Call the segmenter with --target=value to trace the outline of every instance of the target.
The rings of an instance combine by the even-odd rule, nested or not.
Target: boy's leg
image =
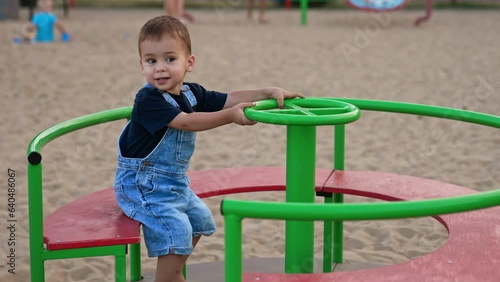
[[[179,18],[179,19],[183,19],[188,21],[189,23],[193,23],[194,21],[194,16],[191,14],[185,11],[185,5],[184,0],[177,0],[177,14]]]
[[[267,4],[267,0],[260,0],[260,5],[259,18],[259,22],[263,24],[268,23],[268,21],[265,15],[266,6]]]
[[[176,0],[176,13],[179,18],[182,18],[184,14],[184,0]]]
[[[177,12],[177,1],[175,0],[164,0],[163,3],[164,3],[164,7],[165,13],[166,15],[174,17],[178,17]]]
[[[157,261],[156,276],[155,282],[186,282],[182,274],[182,269],[184,264],[188,257],[188,255],[182,255],[170,254],[168,255],[160,256]]]
[[[254,0],[247,0],[247,20],[251,21],[252,20],[252,16],[254,7]]]
[[[182,255],[171,254],[167,255],[158,257],[157,264],[156,273],[156,277],[155,282],[185,282],[182,272],[184,265],[189,256],[187,255]],[[193,249],[196,245],[201,237],[193,237]]]

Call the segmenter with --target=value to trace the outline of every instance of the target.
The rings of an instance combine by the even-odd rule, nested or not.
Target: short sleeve
[[[200,85],[196,83],[185,83],[191,90],[195,96],[197,100],[197,104],[196,111],[199,112],[213,112],[217,111],[222,110],[224,106],[227,99],[227,93],[206,90],[205,88]]]
[[[33,17],[31,23],[38,26],[44,24],[53,24],[57,22],[57,18],[54,14],[48,13],[36,13]]]
[[[132,120],[143,126],[149,133],[154,134],[161,129],[167,126],[181,111],[181,110],[167,102],[161,93],[152,89],[142,88],[136,96],[133,109]]]
[[[56,23],[58,21],[57,17],[53,14],[50,14],[50,21],[51,19],[52,23]]]
[[[40,14],[35,14],[32,19],[31,21],[33,23],[31,24],[38,25],[40,24]]]

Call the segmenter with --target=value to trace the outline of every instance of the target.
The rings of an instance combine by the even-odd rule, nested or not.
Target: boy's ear
[[[186,71],[189,72],[190,72],[194,71],[195,67],[195,57],[194,55],[190,55],[190,57],[188,59],[187,63],[187,67]]]

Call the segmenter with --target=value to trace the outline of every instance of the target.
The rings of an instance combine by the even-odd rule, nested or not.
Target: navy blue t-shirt
[[[171,122],[176,116],[182,112],[188,113],[197,112],[212,112],[221,110],[226,102],[227,94],[215,91],[207,91],[201,85],[194,83],[183,83],[189,86],[197,101],[197,105],[193,109],[184,94],[178,95],[170,95],[178,104],[180,108],[175,107],[166,101],[161,92],[153,88],[143,87],[136,95],[132,112],[130,122],[125,129],[119,145],[121,150],[122,156],[130,158],[144,158],[157,146],[168,128],[167,124]]]

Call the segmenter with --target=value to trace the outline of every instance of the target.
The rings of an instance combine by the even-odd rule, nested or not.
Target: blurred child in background
[[[71,39],[64,27],[57,18],[53,11],[53,0],[39,0],[38,3],[39,11],[35,13],[30,24],[26,28],[22,38],[15,38],[14,41],[16,43],[49,43],[55,41],[54,29],[57,29],[61,35],[61,42],[67,42]]]

